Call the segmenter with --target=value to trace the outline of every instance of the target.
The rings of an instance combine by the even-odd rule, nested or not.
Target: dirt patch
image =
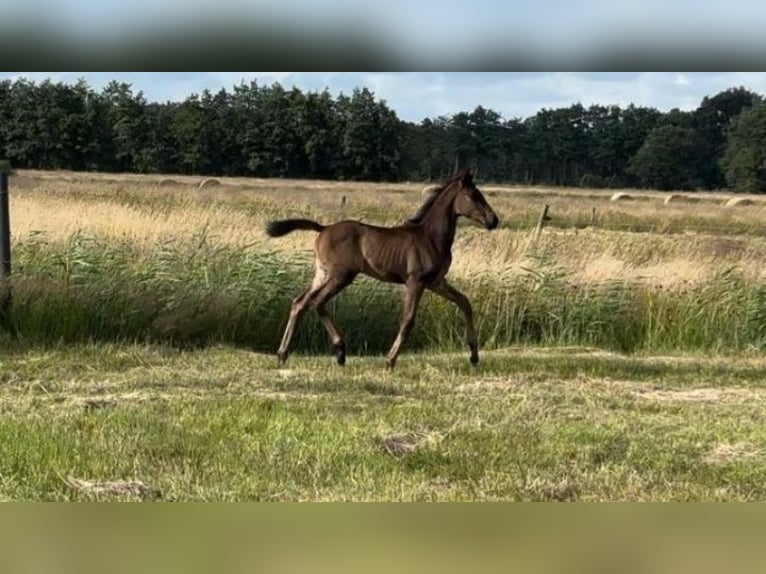
[[[124,393],[113,393],[84,396],[62,396],[58,398],[76,407],[80,407],[87,411],[94,411],[107,408],[129,405],[134,405],[160,401],[168,401],[179,395],[169,393],[141,391],[132,391]],[[189,396],[186,393],[182,396]]]
[[[113,496],[119,496],[137,498],[144,500],[161,498],[161,494],[159,490],[140,481],[93,481],[75,478],[70,476],[64,481],[68,486],[74,490],[94,497]]]
[[[517,377],[496,377],[494,378],[483,378],[476,380],[471,380],[461,384],[455,388],[455,392],[467,394],[501,392],[507,396],[513,394],[523,394],[511,392],[524,387],[528,387],[528,382]]]
[[[378,446],[385,452],[395,457],[400,457],[414,452],[422,448],[435,445],[441,442],[451,431],[444,433],[433,431],[413,431],[399,434],[383,435],[379,436],[377,440]]]
[[[729,443],[723,443],[718,445],[709,452],[702,460],[708,464],[730,464],[738,461],[752,459],[762,456],[762,451],[754,447],[751,443],[745,442],[738,442],[733,444]]]
[[[755,390],[740,388],[733,388],[721,389],[720,388],[702,388],[671,390],[667,389],[634,389],[630,392],[635,396],[649,400],[662,402],[742,402],[763,399],[763,393]]]

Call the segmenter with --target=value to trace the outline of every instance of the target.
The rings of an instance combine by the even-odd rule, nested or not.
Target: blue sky
[[[494,109],[507,118],[531,116],[543,107],[556,108],[579,102],[586,106],[592,104],[642,105],[655,107],[664,111],[676,107],[687,110],[696,108],[704,96],[712,95],[731,87],[741,86],[766,95],[766,72],[491,72],[407,72],[399,73],[353,72],[325,73],[311,72],[32,72],[0,73],[0,78],[15,78],[24,76],[36,81],[50,78],[56,81],[74,82],[82,76],[97,90],[113,79],[130,83],[136,91],[142,90],[148,99],[156,101],[181,100],[192,93],[207,89],[230,88],[241,81],[256,79],[261,83],[279,82],[286,87],[296,86],[304,90],[320,90],[327,88],[334,94],[365,86],[387,101],[402,119],[416,121],[429,117],[471,110],[478,105]]]

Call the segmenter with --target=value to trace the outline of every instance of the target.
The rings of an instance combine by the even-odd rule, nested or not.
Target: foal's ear
[[[463,174],[461,180],[463,184],[468,185],[472,184],[473,182],[473,176],[469,168]]]

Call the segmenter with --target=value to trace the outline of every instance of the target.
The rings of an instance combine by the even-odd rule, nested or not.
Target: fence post
[[[11,244],[8,181],[10,167],[7,162],[0,161],[0,321],[15,337],[16,331],[11,318],[12,295],[10,285],[11,263]]]
[[[541,234],[544,224],[551,219],[548,215],[549,205],[545,204],[541,212],[536,228],[533,243],[537,244]]]

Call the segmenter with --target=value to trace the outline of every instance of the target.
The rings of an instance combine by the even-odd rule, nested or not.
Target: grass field
[[[361,279],[332,305],[352,355],[345,370],[333,365],[325,335],[314,316],[301,324],[289,364],[279,369],[273,356],[291,299],[311,277],[311,233],[269,241],[262,232],[266,219],[306,215],[327,222],[346,217],[390,225],[417,210],[422,184],[372,184],[232,179],[200,190],[198,178],[21,172],[11,179],[14,264],[12,320],[19,338],[0,334],[0,499],[20,500],[763,500],[766,481],[765,377],[766,373],[766,234],[762,231],[766,202],[725,208],[726,194],[703,194],[694,202],[663,203],[664,194],[632,192],[633,201],[612,202],[604,191],[484,187],[501,220],[501,228],[491,234],[468,223],[459,227],[450,277],[473,301],[482,343],[482,363],[470,368],[458,311],[429,296],[424,299],[418,324],[393,375],[384,371],[382,355],[395,336],[398,288]],[[536,243],[531,232],[542,204],[550,204],[553,220]]]

